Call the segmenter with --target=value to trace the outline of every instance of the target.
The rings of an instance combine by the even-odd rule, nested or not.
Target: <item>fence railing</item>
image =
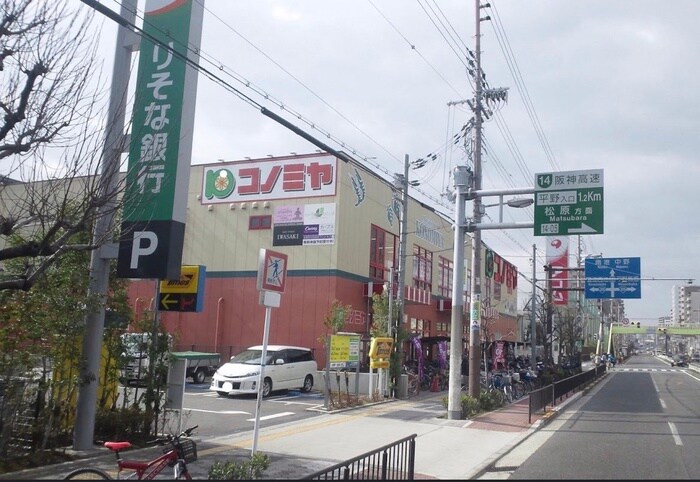
[[[606,372],[606,367],[602,365],[581,373],[530,392],[529,395],[529,404],[528,423],[532,423],[532,414],[538,410],[542,410],[546,413],[547,404],[554,407],[558,400],[568,396],[587,384],[601,376]]]
[[[300,480],[413,480],[415,463],[415,440],[418,434],[414,434],[397,441],[314,473],[303,478]]]

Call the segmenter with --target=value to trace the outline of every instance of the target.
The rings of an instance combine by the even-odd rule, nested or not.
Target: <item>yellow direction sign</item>
[[[369,355],[371,368],[387,368],[389,365],[389,361],[393,345],[393,339],[389,337],[376,337],[371,340]]]
[[[181,268],[180,278],[176,280],[162,280],[160,283],[160,293],[170,293],[193,294],[197,293],[198,289],[199,276],[200,266],[192,265],[183,265]]]
[[[203,308],[206,267],[198,265],[182,265],[179,279],[171,280],[164,280],[160,281],[160,292],[158,309],[162,311],[195,312],[200,312]]]

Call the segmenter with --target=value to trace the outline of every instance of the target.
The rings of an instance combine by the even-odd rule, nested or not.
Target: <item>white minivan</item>
[[[267,349],[262,393],[263,397],[268,397],[273,390],[292,389],[300,389],[304,392],[309,392],[313,388],[314,376],[318,368],[311,349],[302,347],[278,345],[268,345]],[[221,396],[227,396],[233,394],[257,394],[263,346],[259,345],[251,347],[236,355],[218,369],[212,378],[210,389]]]

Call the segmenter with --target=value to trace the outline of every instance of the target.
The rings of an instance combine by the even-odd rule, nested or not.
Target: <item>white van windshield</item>
[[[262,350],[256,349],[258,350],[246,350],[240,353],[231,359],[231,362],[236,363],[248,364],[253,365],[261,365]],[[267,351],[266,356],[266,365],[272,364],[274,357],[277,352]]]

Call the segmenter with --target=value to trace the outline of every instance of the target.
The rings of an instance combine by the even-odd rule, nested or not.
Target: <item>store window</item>
[[[257,215],[249,217],[249,230],[256,230],[271,229],[271,225],[272,215]]]
[[[432,273],[433,253],[418,245],[414,245],[413,254],[413,287],[432,292]]]
[[[397,269],[398,265],[397,261],[398,257],[398,236],[382,229],[372,224],[371,229],[370,252],[370,260],[369,275],[372,279],[382,281],[389,281],[391,268]]]
[[[448,298],[452,298],[453,280],[453,262],[450,260],[441,256],[439,258],[439,284],[438,288],[440,296]]]

